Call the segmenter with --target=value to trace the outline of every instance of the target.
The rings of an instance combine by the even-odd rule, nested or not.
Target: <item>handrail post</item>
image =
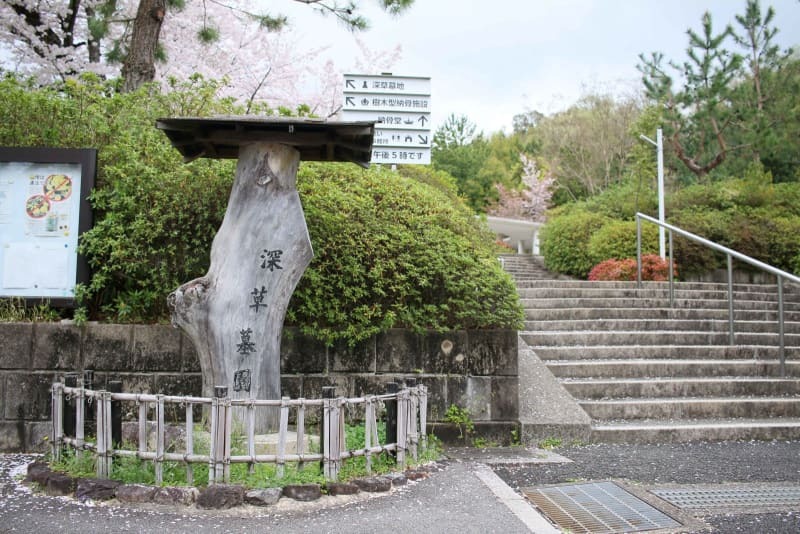
[[[777,276],[778,308],[779,336],[779,347],[780,369],[781,377],[785,378],[786,374],[785,363],[785,348],[784,331],[785,327],[784,320],[784,309],[783,286],[783,279],[781,276]]]
[[[735,345],[734,321],[733,292],[733,277],[732,258],[730,254],[726,254],[727,262],[727,271],[728,293],[729,328],[729,345]]]
[[[637,213],[636,218],[637,244],[637,288],[641,289],[642,283],[642,269],[641,246],[641,219]]]
[[[674,269],[673,246],[673,235],[672,230],[669,230],[668,237],[669,265],[668,263],[669,275],[669,291],[670,307],[674,309]]]

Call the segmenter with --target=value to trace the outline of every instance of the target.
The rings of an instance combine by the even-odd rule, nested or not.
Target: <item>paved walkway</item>
[[[276,507],[264,509],[246,507],[220,513],[183,508],[143,507],[80,503],[70,499],[38,495],[14,481],[33,457],[24,455],[0,455],[0,532],[78,533],[141,532],[182,533],[238,532],[325,533],[371,533],[381,531],[405,533],[493,533],[558,532],[518,493],[521,488],[586,481],[615,480],[641,493],[664,487],[692,488],[700,484],[742,488],[787,485],[800,487],[800,442],[730,442],[714,443],[642,445],[593,445],[563,448],[552,452],[525,448],[471,449],[450,449],[442,469],[423,480],[383,496],[329,497],[315,503],[295,503],[284,498]],[[800,533],[800,502],[768,509],[761,507],[723,507],[677,514],[685,526],[670,532]]]
[[[414,534],[425,533],[492,533],[505,534],[529,531],[528,526],[482,481],[489,480],[505,488],[513,496],[517,507],[542,520],[539,516],[488,469],[473,461],[452,461],[426,479],[395,490],[391,494],[349,501],[344,497],[325,497],[326,502],[295,503],[283,498],[277,507],[264,509],[248,507],[222,512],[182,509],[82,504],[71,499],[31,494],[27,488],[15,483],[13,479],[32,458],[20,455],[2,455],[0,459],[0,532],[73,533],[91,534],[156,532],[163,533],[234,533],[238,532],[323,533],[372,533],[381,531]]]

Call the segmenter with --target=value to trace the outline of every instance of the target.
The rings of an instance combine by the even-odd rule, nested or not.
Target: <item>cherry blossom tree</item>
[[[531,158],[524,154],[520,154],[520,161],[523,167],[521,179],[523,184],[522,189],[517,191],[506,187],[499,183],[495,185],[498,191],[499,199],[495,206],[488,210],[489,214],[495,216],[536,221],[543,221],[552,197],[555,178],[550,174],[538,169],[535,159]]]
[[[164,82],[170,79],[185,80],[194,73],[228,81],[220,95],[234,98],[250,107],[257,102],[276,108],[283,106],[293,108],[302,102],[311,105],[310,112],[322,117],[337,112],[341,98],[342,73],[332,62],[324,59],[325,49],[304,47],[286,19],[252,14],[250,0],[188,0],[181,4],[173,0],[6,0],[0,4],[0,43],[9,53],[2,66],[8,70],[35,77],[42,85],[89,71],[112,77],[123,75],[129,90],[148,80]],[[161,19],[156,43],[152,36],[143,38],[155,47],[150,52],[162,60],[149,71],[145,66],[131,67],[128,51],[141,36],[132,35],[137,17],[143,9],[144,15]],[[388,69],[399,57],[400,47],[384,51],[371,51],[356,38],[361,57],[347,67],[370,73]],[[338,14],[342,8],[335,3],[324,6],[322,2],[311,2],[317,9]],[[351,20],[354,15],[350,15],[350,25],[364,27],[365,21]],[[388,11],[396,2],[381,2]]]
[[[227,76],[235,82],[247,80],[243,87],[253,99],[265,85],[270,85],[278,95],[286,94],[286,87],[300,82],[304,73],[296,65],[309,63],[308,59],[320,52],[298,47],[283,31],[290,25],[287,17],[279,14],[259,13],[255,2],[247,0],[4,0],[0,5],[0,43],[9,53],[0,59],[4,68],[36,77],[43,84],[90,70],[108,76],[121,75],[124,81],[123,90],[132,90],[145,82],[172,76],[183,76],[194,67],[197,72],[213,68],[213,77]],[[358,2],[331,0],[283,0],[305,4],[324,14],[331,14],[353,30],[368,28],[368,21],[358,12]],[[379,5],[390,14],[397,14],[412,4],[414,0],[378,0]],[[245,64],[248,54],[260,60],[271,54],[258,68]],[[294,70],[285,67],[290,61],[295,64]]]

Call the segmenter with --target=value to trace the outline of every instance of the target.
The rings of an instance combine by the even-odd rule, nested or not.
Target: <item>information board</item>
[[[346,121],[375,121],[375,134],[371,161],[375,163],[398,164],[429,164],[432,139],[430,125],[431,109],[430,78],[382,75],[344,74],[344,96],[342,118]]]
[[[96,149],[16,148],[0,147],[0,297],[19,297],[28,299],[47,300],[56,305],[73,305],[76,283],[89,282],[85,262],[77,252],[79,235],[91,227],[91,214],[88,197],[94,182],[96,166]]]

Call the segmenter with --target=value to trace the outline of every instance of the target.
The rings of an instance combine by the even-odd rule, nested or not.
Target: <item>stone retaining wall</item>
[[[406,330],[392,330],[373,337],[353,347],[343,344],[329,347],[287,328],[282,345],[282,394],[290,397],[320,398],[322,386],[335,385],[339,396],[354,396],[384,392],[384,383],[413,376],[429,387],[429,419],[436,425],[451,404],[467,408],[476,424],[487,435],[506,436],[518,423],[518,343],[516,331],[503,330],[416,334]],[[80,327],[61,323],[0,323],[0,451],[41,450],[50,431],[50,384],[64,372],[93,370],[95,388],[102,388],[107,380],[122,380],[124,392],[145,392],[175,395],[201,395],[202,381],[196,354],[187,338],[169,325],[146,325],[88,324]],[[453,429],[445,425],[437,425],[445,435]]]

